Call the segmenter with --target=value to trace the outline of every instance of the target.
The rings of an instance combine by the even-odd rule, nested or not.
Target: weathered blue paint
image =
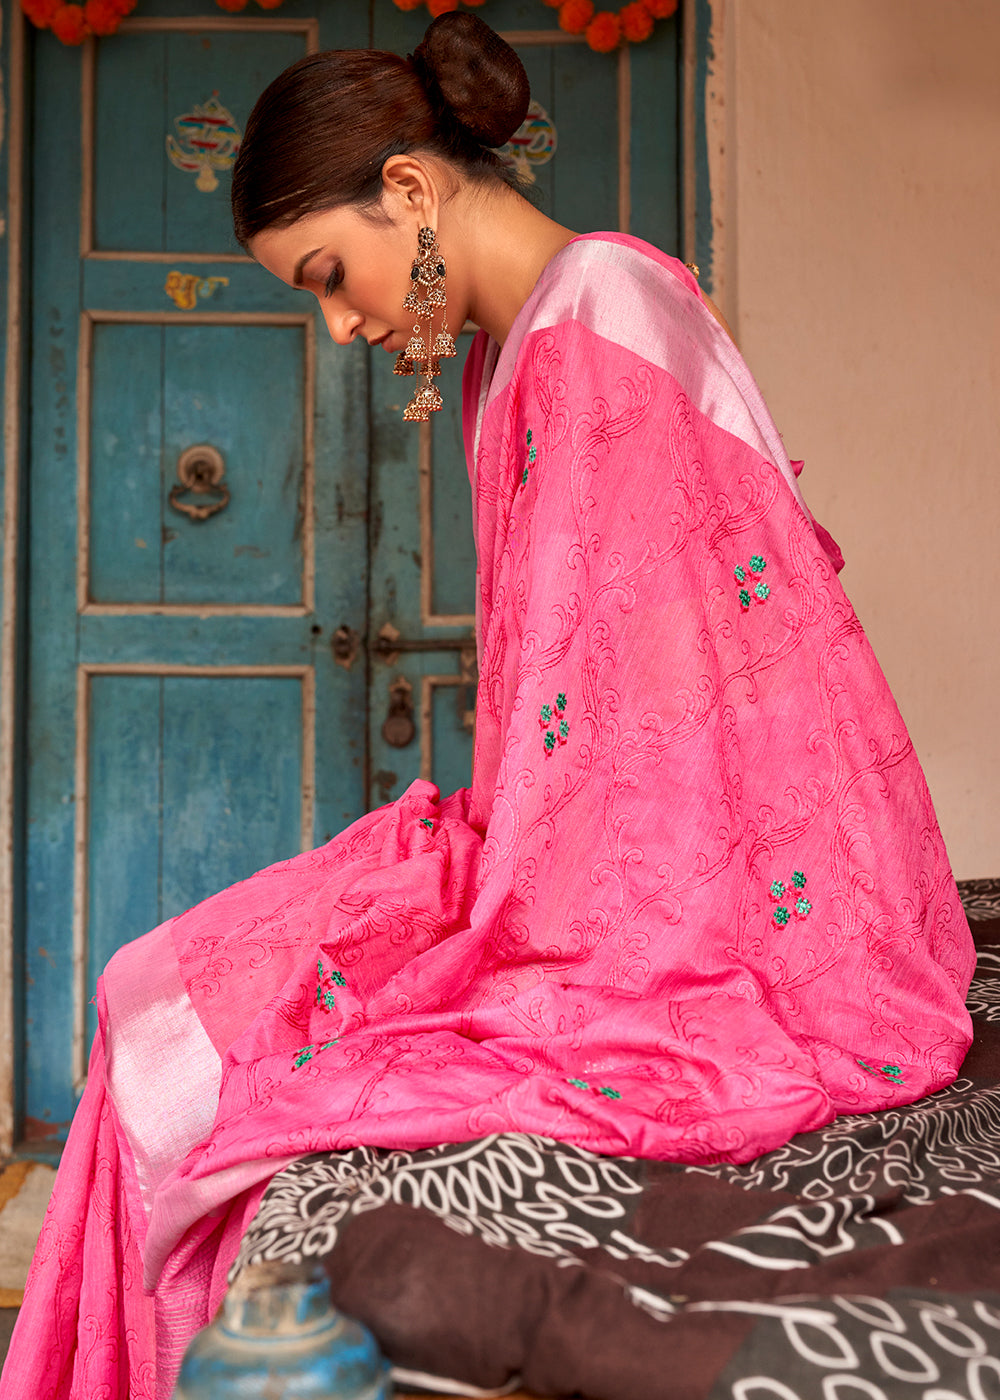
[[[301,617],[78,615],[76,605],[76,384],[79,311],[127,312],[140,320],[94,325],[91,448],[91,597],[96,601],[289,605],[300,598],[304,333],[299,326],[187,325],[163,287],[171,270],[224,279],[196,309],[213,313],[309,313],[313,303],[249,264],[219,260],[235,250],[227,221],[228,175],[208,194],[168,161],[164,143],[177,115],[216,92],[241,125],[267,78],[302,52],[302,35],[193,31],[120,34],[97,45],[95,247],[172,254],[172,261],[80,260],[75,202],[80,185],[78,53],[41,34],[35,40],[32,311],[31,556],[27,846],[24,874],[28,991],[24,1073],[34,1131],[68,1122],[76,1100],[69,1083],[75,729],[77,666],[316,667],[315,841],[326,840],[371,804],[396,796],[419,771],[419,742],[394,750],[380,736],[391,682],[401,674],[411,683],[419,731],[421,678],[458,678],[469,624],[421,618],[418,431],[400,421],[410,384],[392,376],[390,356],[334,346],[316,317],[315,612]],[[212,890],[298,848],[302,746],[300,681],[294,677],[98,674],[90,679],[89,789],[88,982],[120,943]],[[617,64],[579,44],[524,48],[534,90],[560,131],[557,158],[538,171],[539,205],[573,228],[617,226]],[[671,250],[679,247],[676,31],[668,22],[632,54],[632,230]],[[460,445],[460,361],[447,364],[441,382],[447,408],[433,423],[433,569],[430,611],[447,619],[475,611],[470,493]],[[426,12],[401,13],[387,0],[287,0],[275,18],[320,17],[320,47],[381,46],[411,52],[426,26]],[[223,513],[195,526],[166,504],[179,450],[202,440],[223,450],[232,501]],[[446,792],[469,781],[471,686],[438,684],[432,692],[433,777]],[[555,16],[533,0],[492,0],[486,18],[500,29],[552,28]],[[448,641],[449,648],[402,653],[391,665],[367,645],[387,622],[412,642]],[[330,640],[342,623],[361,635],[361,647],[350,669],[335,663]],[[156,15],[220,14],[210,0],[156,0]]]
[[[209,260],[180,266],[231,279],[203,308],[215,314],[283,312],[306,316],[308,326],[188,322],[163,290],[171,264],[110,260],[81,263],[75,200],[80,186],[79,142],[65,139],[79,124],[80,54],[40,35],[35,74],[35,224],[30,657],[29,816],[27,863],[28,1021],[24,1063],[30,1133],[67,1124],[75,1105],[70,1075],[77,667],[315,668],[317,707],[316,822],[306,842],[325,839],[363,811],[365,668],[335,666],[329,643],[342,622],[364,632],[366,592],[367,365],[364,354],[330,354],[321,323],[314,402],[305,402],[306,334],[312,335],[313,300],[282,286],[257,267]],[[115,948],[156,922],[302,846],[303,681],[294,675],[92,675],[87,755],[87,986]],[[228,177],[208,196],[166,159],[164,117],[220,91],[242,122],[263,82],[304,50],[303,35],[195,33],[120,35],[101,44],[97,67],[96,243],[103,249],[229,252]],[[90,451],[90,600],[138,608],[131,616],[78,615],[76,603],[76,393],[79,315],[84,308],[98,314],[92,337]],[[304,616],[154,616],[148,604],[302,607],[305,419],[315,409],[319,425],[314,523],[318,607]],[[231,501],[222,513],[197,524],[168,505],[180,451],[204,441],[223,452]],[[107,311],[128,311],[135,321],[103,322]],[[366,42],[364,23],[346,42]]]

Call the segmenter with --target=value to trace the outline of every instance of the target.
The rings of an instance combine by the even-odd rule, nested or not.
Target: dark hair
[[[444,158],[470,179],[517,181],[492,148],[502,146],[525,120],[529,98],[528,80],[518,55],[486,23],[468,12],[448,12],[434,20],[411,58],[376,50],[336,50],[307,56],[287,68],[260,96],[247,123],[232,181],[232,208],[236,238],[243,246],[267,227],[287,225],[306,214],[349,203],[374,212],[382,197],[381,169],[390,156],[421,150]]]

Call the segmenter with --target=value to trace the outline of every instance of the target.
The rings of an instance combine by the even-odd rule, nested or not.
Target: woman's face
[[[360,337],[393,353],[404,349],[413,328],[414,314],[403,310],[403,301],[411,285],[410,271],[417,248],[418,221],[412,216],[383,224],[371,223],[348,205],[307,215],[287,227],[266,229],[251,240],[250,251],[259,263],[287,284],[313,292],[319,300],[329,333],[335,342],[345,345]]]

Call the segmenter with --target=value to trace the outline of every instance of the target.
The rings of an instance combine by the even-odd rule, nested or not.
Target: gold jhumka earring
[[[411,287],[403,303],[404,310],[415,312],[417,319],[405,350],[398,353],[393,372],[398,375],[418,374],[419,378],[413,396],[403,412],[404,421],[424,422],[429,420],[430,413],[442,409],[442,398],[434,380],[440,374],[440,359],[454,357],[457,353],[454,340],[444,324],[444,314],[446,307],[446,267],[433,229],[423,226],[418,233],[418,252],[411,269]],[[435,336],[433,332],[434,315],[439,308],[442,314],[442,326]]]

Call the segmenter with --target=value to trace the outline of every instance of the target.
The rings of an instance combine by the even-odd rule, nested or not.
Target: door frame
[[[22,1110],[16,1050],[23,1033],[23,919],[22,915],[26,625],[25,616],[27,361],[30,351],[25,313],[29,279],[25,274],[25,252],[31,249],[26,217],[26,156],[32,145],[28,122],[29,57],[28,24],[17,0],[2,0],[0,11],[0,81],[6,100],[6,132],[0,130],[0,185],[7,256],[0,260],[0,305],[6,322],[0,342],[0,373],[3,377],[3,522],[0,537],[0,915],[0,1158],[16,1153]],[[730,214],[734,181],[726,175],[734,159],[731,104],[726,102],[727,33],[732,21],[733,0],[681,0],[681,188],[683,257],[700,266],[702,286],[733,316],[734,229]],[[628,47],[624,47],[618,58],[619,93],[627,95],[629,79]]]

